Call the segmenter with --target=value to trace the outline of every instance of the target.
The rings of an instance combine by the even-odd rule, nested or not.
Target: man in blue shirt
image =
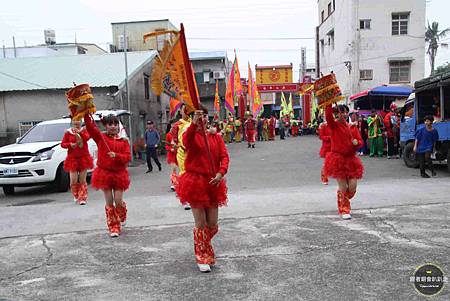
[[[425,162],[427,165],[431,172],[433,177],[436,176],[436,173],[433,166],[431,158],[431,153],[433,152],[435,143],[439,138],[437,130],[433,128],[433,124],[434,118],[430,115],[424,117],[424,121],[425,127],[417,130],[415,134],[415,140],[414,151],[417,155],[419,160],[420,168],[420,173],[423,178],[427,178],[431,177],[425,172]]]
[[[153,121],[147,121],[147,129],[144,135],[145,144],[146,148],[146,156],[147,164],[148,168],[147,173],[152,172],[153,169],[151,161],[152,157],[158,167],[159,171],[162,171],[161,164],[158,159],[157,154],[157,148],[160,142],[160,135],[156,129],[155,130]]]

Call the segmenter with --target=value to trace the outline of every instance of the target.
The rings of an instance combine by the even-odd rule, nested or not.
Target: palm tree
[[[428,24],[425,35],[425,40],[428,44],[428,48],[427,53],[429,56],[431,68],[431,75],[433,75],[435,70],[435,60],[437,53],[437,52],[439,45],[439,41],[447,35],[450,30],[450,28],[448,28],[444,30],[439,30],[439,23],[434,21],[430,27],[429,21]]]

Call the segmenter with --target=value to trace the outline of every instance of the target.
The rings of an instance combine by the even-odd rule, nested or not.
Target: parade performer
[[[234,139],[236,143],[240,143],[242,140],[242,133],[243,129],[242,127],[242,123],[239,117],[235,119],[234,126],[235,134]]]
[[[331,138],[330,131],[326,122],[324,122],[319,126],[318,131],[319,137],[322,141],[322,145],[319,153],[320,157],[325,159],[329,151],[330,153],[331,147]],[[328,185],[328,177],[325,172],[324,165],[323,166],[321,170],[321,180],[322,184],[327,185]]]
[[[123,192],[128,189],[130,182],[127,167],[128,162],[131,160],[130,146],[127,138],[119,136],[119,119],[113,115],[104,116],[101,120],[106,129],[105,133],[100,132],[90,114],[85,114],[84,119],[87,130],[92,138],[96,143],[98,147],[98,156],[97,165],[93,172],[92,181],[92,187],[103,191],[106,204],[105,209],[109,232],[111,237],[118,237],[121,231],[121,224],[124,225],[127,217],[127,210],[125,201],[123,201]]]
[[[201,110],[196,110],[192,122],[183,135],[183,143],[185,146],[187,154],[185,162],[185,166],[186,172],[180,176],[177,190],[181,203],[189,203],[192,209],[195,225],[193,232],[194,236],[194,248],[196,261],[200,271],[205,272],[211,271],[210,266],[215,264],[215,256],[211,241],[218,231],[218,208],[227,204],[227,187],[224,177],[227,172],[229,163],[229,158],[227,150],[221,136],[217,134],[214,127],[210,127],[209,130],[204,130],[208,120],[202,115],[208,112],[204,108]]]
[[[246,118],[247,118],[244,124],[246,136],[248,144],[248,148],[255,148],[256,130],[256,120],[254,119],[252,114],[248,111],[246,113]]]
[[[269,120],[268,124],[269,128],[269,141],[273,141],[275,139],[276,131],[275,132],[276,126],[276,121],[277,123],[276,117],[272,115],[270,119]]]
[[[269,119],[265,118],[263,118],[263,141],[268,141],[269,139]]]
[[[371,115],[367,118],[368,126],[368,133],[370,148],[370,157],[374,157],[376,153],[379,158],[383,156],[384,147],[382,135],[382,129],[383,121],[381,117],[377,114],[375,110],[372,110]]]
[[[171,184],[170,189],[175,192],[175,187],[177,184],[177,177],[178,179],[177,172],[177,146],[169,130],[166,134],[166,137],[165,148],[167,152],[167,162],[172,168],[171,177],[170,175]]]
[[[77,120],[72,120],[72,127],[65,132],[61,145],[62,148],[68,149],[67,156],[64,162],[64,170],[70,174],[70,183],[71,191],[74,197],[74,201],[80,205],[84,205],[87,203],[88,191],[88,187],[86,179],[88,170],[93,168],[93,160],[89,152],[87,142],[90,138],[89,134],[86,129],[81,127],[81,121]]]
[[[178,172],[177,179],[175,182],[175,190],[177,189],[178,181],[179,177],[185,172],[185,165],[186,153],[182,138],[184,133],[190,125],[192,121],[190,117],[187,112],[187,107],[183,104],[180,109],[181,114],[181,118],[173,125],[170,131],[177,150],[176,155],[176,159],[178,166]],[[183,206],[185,210],[189,210],[190,208],[189,204],[186,204]]]
[[[346,105],[338,105],[336,109],[337,118],[334,117],[332,107],[330,103],[325,109],[327,125],[331,138],[331,151],[326,155],[324,167],[325,174],[336,179],[338,186],[337,196],[338,208],[338,212],[343,219],[351,219],[351,210],[350,201],[356,193],[357,185],[357,180],[362,178],[364,168],[359,158],[355,154],[357,150],[361,147],[363,143],[358,128],[354,125],[347,124],[349,110]]]
[[[299,126],[297,120],[293,120],[292,123],[291,129],[292,131],[292,135],[293,137],[297,137],[299,134]]]

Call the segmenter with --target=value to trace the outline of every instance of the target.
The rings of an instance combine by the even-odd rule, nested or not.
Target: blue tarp
[[[381,86],[374,88],[369,91],[368,95],[393,96],[403,97],[407,97],[413,92],[413,88],[405,86]]]
[[[272,105],[271,108],[273,111],[279,111],[281,108],[281,106]],[[294,110],[299,109],[301,109],[301,106],[299,105],[294,105],[293,108]]]

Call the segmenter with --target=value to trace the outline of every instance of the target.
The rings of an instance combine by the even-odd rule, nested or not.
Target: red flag
[[[235,76],[234,67],[235,67],[234,64],[233,64],[229,77],[227,85],[225,101],[225,106],[228,111],[233,115],[235,115],[234,102],[234,74]]]

